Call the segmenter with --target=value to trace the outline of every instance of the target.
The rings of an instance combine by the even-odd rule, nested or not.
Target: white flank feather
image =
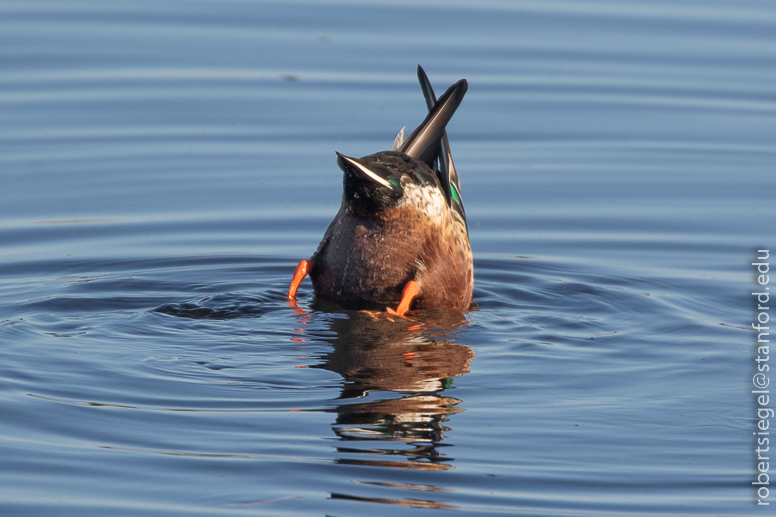
[[[399,132],[395,139],[391,150],[394,151],[398,150],[403,144],[405,140],[405,132],[406,126],[399,131]]]

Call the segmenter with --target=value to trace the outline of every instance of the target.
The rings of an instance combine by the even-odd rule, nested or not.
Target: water
[[[416,515],[768,515],[769,507],[755,505],[755,405],[750,391],[756,356],[753,266],[758,249],[774,249],[774,160],[776,156],[776,11],[769,2],[503,2],[434,4],[411,2],[70,2],[3,2],[0,14],[0,515],[14,515]],[[466,315],[430,310],[413,323],[379,320],[319,303],[305,280],[296,311],[283,297],[297,260],[310,256],[337,208],[342,189],[333,151],[359,156],[388,148],[399,128],[416,126],[426,109],[413,72],[421,62],[438,90],[465,76],[471,88],[448,130],[460,174],[475,257],[475,309]]]

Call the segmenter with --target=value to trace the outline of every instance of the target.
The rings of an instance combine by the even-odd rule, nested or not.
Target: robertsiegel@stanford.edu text
[[[774,411],[769,404],[769,324],[769,261],[769,250],[758,250],[757,262],[751,264],[757,268],[757,292],[753,292],[752,296],[756,297],[756,322],[752,322],[752,327],[757,333],[756,353],[756,372],[752,379],[753,384],[756,389],[752,391],[756,398],[756,429],[753,433],[756,437],[756,471],[757,479],[751,483],[756,487],[757,505],[769,505],[769,419],[774,417]]]

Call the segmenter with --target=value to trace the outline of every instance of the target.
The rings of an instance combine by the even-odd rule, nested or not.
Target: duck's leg
[[[303,259],[299,263],[294,273],[288,293],[287,297],[289,301],[295,301],[298,288],[304,278],[311,270],[313,266],[313,262],[311,260]]]
[[[413,299],[419,294],[419,286],[415,280],[410,280],[404,287],[401,300],[396,310],[389,307],[385,310],[390,314],[404,317],[403,316],[409,311]]]

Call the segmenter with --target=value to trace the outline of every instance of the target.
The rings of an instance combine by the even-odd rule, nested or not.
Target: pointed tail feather
[[[417,158],[432,167],[446,126],[460,104],[468,87],[466,80],[462,79],[450,87],[439,99],[421,125],[416,128],[403,144],[401,151],[410,156]]]
[[[445,196],[451,208],[459,212],[465,222],[467,221],[460,191],[460,183],[458,175],[452,159],[448,137],[445,129],[442,135],[441,142],[437,154],[439,166],[438,172]],[[428,110],[432,111],[437,101],[433,88],[427,75],[421,66],[418,65],[417,75],[421,86]]]
[[[447,134],[445,129],[442,137],[436,159],[438,166],[437,172],[443,188],[443,192],[449,205],[451,200],[450,196],[449,183],[450,178],[449,173],[449,142],[447,138]],[[428,111],[432,111],[437,99],[429,79],[422,67],[418,64],[417,74],[427,107]]]

